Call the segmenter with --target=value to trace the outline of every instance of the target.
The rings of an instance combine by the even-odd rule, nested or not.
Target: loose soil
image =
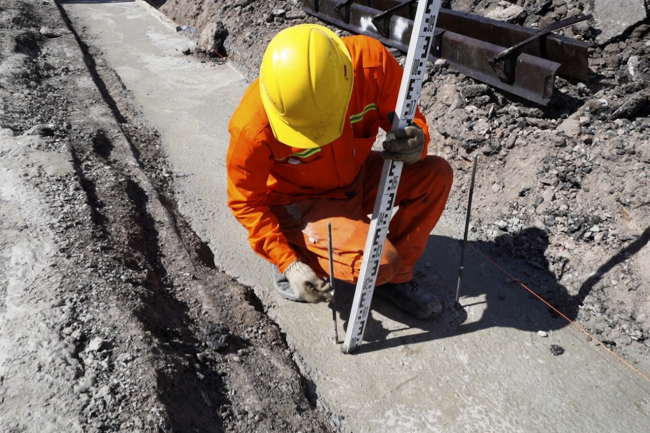
[[[214,263],[209,247],[195,235],[175,206],[174,190],[157,133],[149,127],[116,74],[107,67],[100,54],[83,43],[83,29],[74,29],[61,8],[52,1],[5,0],[0,9],[0,427],[5,431],[334,431],[341,427],[322,407],[309,379],[302,375],[278,327],[267,316],[252,290],[227,277]],[[470,238],[493,246],[482,252],[493,258],[517,256],[540,270],[537,277],[523,282],[630,362],[650,372],[650,253],[649,141],[650,23],[648,19],[613,39],[590,50],[591,78],[586,83],[557,78],[555,98],[544,108],[477,82],[445,66],[431,66],[420,104],[431,124],[431,152],[445,156],[455,168],[455,184],[444,219],[453,226],[463,227],[472,157],[480,155]],[[190,54],[221,63],[225,58],[253,80],[267,42],[282,28],[316,20],[303,14],[298,1],[202,0],[158,0],[160,10],[186,29],[187,37],[200,37],[204,28],[218,29],[200,52]],[[538,25],[594,9],[589,1],[518,0],[525,13],[511,19],[520,25]],[[449,8],[485,15],[505,2],[487,1],[447,1]],[[596,34],[591,24],[566,28],[565,34],[593,42]]]
[[[335,428],[319,404],[310,381],[301,374],[277,325],[270,320],[250,288],[239,285],[215,266],[210,249],[192,231],[178,211],[157,134],[146,125],[120,81],[93,49],[86,46],[65,18],[64,10],[51,1],[33,2],[10,0],[0,6],[1,43],[0,60],[0,177],[0,431],[329,431]]]

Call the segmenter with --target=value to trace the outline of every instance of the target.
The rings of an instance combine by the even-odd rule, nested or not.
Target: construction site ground
[[[630,100],[648,94],[648,18],[622,32],[622,39],[603,40],[593,52],[593,81],[575,84],[558,78],[557,98],[545,109],[494,90],[439,65],[432,69],[420,104],[433,128],[430,152],[447,157],[457,173],[449,205],[416,269],[417,279],[440,297],[446,307],[442,317],[432,322],[411,319],[383,300],[375,299],[362,346],[353,355],[340,353],[355,287],[337,282],[338,343],[329,307],[284,301],[272,290],[270,265],[251,251],[244,230],[227,209],[225,161],[229,118],[254,75],[266,43],[280,28],[313,19],[296,13],[291,21],[277,10],[300,11],[295,2],[159,2],[160,10],[145,1],[3,1],[0,9],[0,431],[216,431],[338,431],[342,432],[501,431],[646,431],[650,422],[650,230],[647,174],[650,170],[649,107],[640,103],[632,114],[616,114]],[[474,151],[480,155],[472,223],[459,309],[454,307],[471,162]],[[218,18],[229,29],[228,59],[202,52],[198,39],[202,25]],[[490,12],[502,2],[477,2],[471,12]],[[561,5],[554,0],[541,15],[561,14]]]

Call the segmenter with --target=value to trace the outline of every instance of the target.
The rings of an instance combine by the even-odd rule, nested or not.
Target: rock
[[[285,17],[288,20],[292,20],[303,19],[307,16],[305,12],[301,10],[291,10],[293,11],[286,12]]]
[[[449,66],[449,63],[447,59],[439,58],[434,61],[434,66],[439,67],[445,67]]]
[[[553,145],[556,147],[564,147],[568,144],[566,144],[566,140],[564,137],[560,136],[553,136],[552,139]]]
[[[629,332],[627,332],[630,338],[636,341],[640,341],[644,339],[644,335],[642,331],[638,329],[634,329]]]
[[[286,12],[284,9],[280,8],[275,8],[271,10],[271,15],[275,17],[284,17],[286,13]]]
[[[645,105],[647,101],[647,97],[645,92],[638,92],[628,99],[610,116],[610,120],[625,118],[629,118],[633,116],[641,110]]]
[[[61,36],[62,36],[63,32],[59,29],[53,29],[46,26],[42,26],[39,30],[42,35],[49,38],[57,38]]]
[[[489,87],[484,84],[477,84],[475,85],[469,85],[464,87],[460,89],[461,95],[465,98],[469,99],[484,95],[489,92]]]
[[[545,338],[548,337],[548,333],[544,331],[541,330],[537,332],[538,336]]]
[[[117,361],[125,364],[128,363],[134,359],[133,355],[132,355],[129,353],[123,353],[117,357]]]
[[[585,103],[582,107],[584,111],[591,113],[601,113],[608,110],[612,105],[605,99],[591,99]]]
[[[541,17],[539,23],[538,22],[539,29],[543,29],[548,26],[552,24],[560,19],[559,15],[555,12],[551,12]]]
[[[49,137],[54,136],[56,129],[56,125],[52,123],[42,124],[36,125],[31,128],[24,133],[24,135],[37,135],[45,137]]]
[[[550,350],[553,356],[558,356],[564,353],[564,349],[560,346],[555,344],[552,344],[550,348]]]
[[[472,130],[476,132],[476,133],[480,135],[484,135],[491,130],[489,121],[483,118],[479,118],[476,122],[472,127]]]
[[[515,5],[511,5],[505,8],[500,6],[487,13],[485,17],[497,20],[510,22],[519,19],[525,19],[526,15],[525,11],[522,7]]]
[[[573,138],[577,138],[580,133],[580,124],[579,119],[570,117],[565,120],[557,127],[557,131],[562,132],[569,137]]]
[[[473,0],[455,0],[454,2],[453,9],[457,11],[469,13],[473,12],[474,7],[475,5],[475,1]]]
[[[203,327],[201,335],[203,343],[208,347],[216,351],[217,351],[227,346],[229,340],[230,330],[225,324],[219,323],[209,323]]]
[[[627,71],[632,81],[641,76],[641,71],[643,68],[642,60],[639,56],[633,55],[635,56],[630,56],[627,62]]]
[[[644,20],[647,16],[644,0],[621,0],[617,1],[605,0],[595,0],[593,15],[596,23],[594,27],[601,32],[596,38],[596,42],[600,44],[606,43],[612,39],[621,35],[628,29],[638,23]]]
[[[200,36],[199,41],[199,46],[207,52],[215,51],[220,52],[224,52],[224,43],[229,33],[225,26],[220,20],[216,22],[212,22],[205,27]]]
[[[87,352],[100,350],[101,346],[103,345],[104,341],[101,337],[96,337],[91,340],[86,348]]]
[[[554,201],[556,197],[555,194],[554,190],[550,188],[546,188],[542,194],[542,197],[545,201],[550,203],[550,202]]]
[[[630,39],[641,39],[650,29],[650,25],[645,24],[641,24],[634,29],[630,35]]]
[[[438,88],[436,95],[436,99],[440,102],[450,107],[454,101],[458,100],[459,96],[459,93],[457,89],[455,84],[447,84],[445,83]]]
[[[641,161],[647,164],[650,164],[650,141],[646,141],[640,145],[636,147],[636,154],[640,157]]]

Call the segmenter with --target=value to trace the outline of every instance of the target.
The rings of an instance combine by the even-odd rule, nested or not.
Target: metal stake
[[[338,345],[338,331],[336,311],[335,294],[334,286],[334,282],[333,257],[332,236],[331,229],[331,223],[328,223],[328,238],[329,260],[329,265],[330,283],[331,289],[330,293],[331,297],[331,301],[330,305],[332,310],[333,321],[334,325],[335,341]]]
[[[475,182],[475,178],[477,162],[477,155],[475,154],[473,159],[471,179],[468,202],[467,208],[465,225],[464,236],[461,253],[461,257],[457,288],[455,303],[456,307],[458,308],[462,307],[459,302],[460,291],[463,274],[465,263],[465,253],[468,235],[473,193]]]

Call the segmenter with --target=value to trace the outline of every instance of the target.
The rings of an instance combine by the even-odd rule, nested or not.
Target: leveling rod
[[[361,268],[350,316],[354,322],[348,327],[342,349],[342,353],[350,353],[361,345],[371,304],[381,259],[403,166],[401,161],[386,160],[383,166],[379,189],[371,220]],[[441,0],[420,0],[413,25],[412,33],[392,125],[393,130],[406,127],[413,122],[427,65],[427,61],[434,39],[434,31],[441,5]]]

